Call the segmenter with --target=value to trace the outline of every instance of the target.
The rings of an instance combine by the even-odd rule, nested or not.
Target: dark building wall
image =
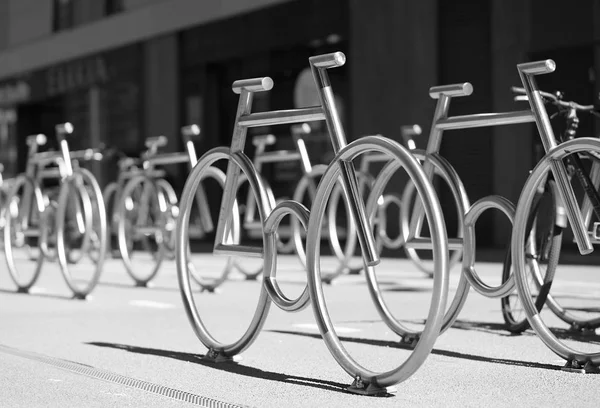
[[[492,75],[494,112],[528,108],[526,104],[514,102],[509,89],[511,85],[521,85],[515,64],[538,59],[553,58],[557,63],[557,72],[537,78],[540,86],[549,91],[561,90],[567,92],[567,97],[586,103],[591,103],[598,91],[598,81],[592,79],[599,71],[598,45],[594,45],[594,36],[600,26],[600,2],[596,0],[586,0],[568,3],[557,1],[527,0],[492,0]],[[526,124],[500,127],[493,129],[494,193],[507,197],[516,205],[526,178],[538,159],[536,152],[540,143],[535,126]],[[497,214],[494,220],[494,245],[502,245],[510,238],[511,228],[503,215]],[[594,124],[582,122],[581,132],[593,132]],[[559,128],[560,123],[554,122]]]
[[[428,94],[429,87],[438,82],[437,33],[437,2],[433,0],[415,1],[384,1],[350,0],[350,36],[348,68],[351,74],[352,109],[351,138],[377,133],[393,138],[398,138],[401,125],[417,123],[427,130],[432,117],[434,105]],[[426,135],[419,142],[419,146],[425,146]]]
[[[515,103],[510,88],[521,84],[516,65],[529,60],[528,52],[530,40],[530,2],[521,0],[493,0],[492,4],[491,37],[491,79],[493,87],[493,111],[501,112],[528,109],[527,103]],[[506,197],[516,205],[523,185],[533,165],[531,150],[533,135],[533,126],[520,124],[492,128],[493,193]],[[506,244],[510,238],[512,227],[504,214],[494,210],[493,239],[495,246]]]
[[[453,99],[450,108],[450,116],[490,112],[492,108],[491,57],[491,0],[465,0],[448,2],[440,0],[438,4],[439,23],[439,84],[447,84],[469,82],[473,85],[474,90],[472,95]],[[476,128],[478,129],[454,130],[445,132],[441,148],[442,155],[453,165],[464,184],[471,203],[493,193],[493,158],[492,128]],[[453,197],[448,190],[442,190],[440,196],[442,204],[446,209],[453,209],[444,212],[450,232],[458,221]],[[480,217],[477,224],[477,231],[491,231],[493,222],[491,212]],[[494,242],[490,233],[478,234],[477,246],[487,246]]]
[[[168,138],[168,143],[161,151],[181,151],[182,147],[179,129],[179,75],[178,36],[174,34],[153,38],[143,44],[144,76],[145,80],[143,93],[144,107],[144,124],[140,144],[148,137],[163,135]],[[186,176],[181,166],[168,166],[167,171],[169,181],[180,188],[183,183],[173,181]]]
[[[8,0],[1,0],[0,3],[0,50],[8,47],[9,43],[9,4]]]

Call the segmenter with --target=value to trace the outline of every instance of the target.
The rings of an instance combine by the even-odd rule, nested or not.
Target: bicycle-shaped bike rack
[[[559,333],[554,333],[541,316],[541,308],[535,302],[529,282],[532,273],[526,251],[527,229],[528,218],[535,208],[536,197],[551,175],[555,182],[560,206],[564,209],[568,223],[572,231],[580,253],[585,256],[594,250],[593,244],[600,244],[600,237],[598,233],[600,226],[600,196],[598,189],[600,182],[600,141],[596,138],[576,138],[559,143],[554,134],[545,106],[544,96],[538,87],[532,72],[547,73],[555,70],[554,61],[548,60],[537,64],[522,64],[518,66],[525,92],[533,113],[538,118],[536,122],[546,154],[533,170],[525,184],[518,202],[511,244],[514,272],[519,295],[529,322],[542,341],[554,352],[566,360],[565,370],[580,372],[600,372],[600,352],[592,352],[588,346],[576,350],[566,343]],[[580,207],[570,182],[568,166],[574,165],[576,169],[574,178],[580,182],[585,193]],[[584,167],[579,163],[581,154],[593,160],[589,174],[584,174]],[[584,323],[584,329],[592,330],[600,324],[599,319],[593,319]],[[547,300],[553,312],[550,295]],[[595,215],[596,221],[592,222]]]
[[[398,143],[382,137],[363,137],[348,144],[335,105],[327,69],[342,66],[345,62],[345,55],[339,52],[309,58],[310,64],[320,97],[321,106],[290,110],[250,113],[254,93],[270,90],[274,84],[269,77],[235,81],[232,89],[240,95],[231,147],[211,149],[199,160],[187,179],[181,201],[181,214],[177,221],[176,260],[181,291],[187,315],[196,334],[208,350],[207,357],[213,361],[227,360],[246,349],[255,340],[265,321],[271,301],[284,311],[298,311],[312,303],[317,325],[332,355],[355,381],[349,390],[364,394],[377,394],[409,377],[424,361],[430,352],[438,335],[446,300],[448,280],[448,254],[446,233],[440,206],[431,184],[416,159]],[[341,343],[327,310],[322,288],[320,265],[320,243],[327,202],[335,185],[341,183],[355,224],[368,275],[374,279],[374,267],[380,260],[374,240],[368,206],[362,200],[352,159],[365,152],[385,153],[390,157],[378,180],[388,178],[402,166],[415,184],[430,226],[435,264],[432,297],[425,329],[419,342],[405,362],[390,371],[377,373],[364,368],[355,361]],[[218,341],[210,334],[201,317],[193,297],[188,269],[189,259],[187,233],[191,207],[196,190],[215,162],[227,159],[227,174],[217,226],[214,253],[230,256],[249,256],[262,257],[264,261],[263,279],[259,299],[251,323],[238,340],[226,344]],[[336,156],[321,179],[310,211],[300,203],[288,200],[276,204],[269,196],[261,178],[243,151],[248,127],[297,123],[325,120]],[[278,285],[276,274],[277,250],[276,233],[279,222],[286,215],[296,216],[307,229],[306,251],[308,284],[297,298],[289,299]],[[262,246],[240,245],[230,239],[237,212],[236,192],[241,171],[246,176],[257,201],[257,208],[263,227]],[[370,196],[369,201],[376,203],[377,199]]]
[[[600,317],[589,317],[594,313],[576,312],[561,304],[558,298],[550,293],[555,278],[563,243],[563,232],[568,225],[564,209],[559,199],[555,180],[550,175],[544,184],[539,186],[534,197],[526,229],[527,242],[526,249],[526,263],[530,271],[530,287],[535,300],[536,309],[540,311],[545,304],[559,318],[570,326],[569,331],[580,334],[594,334],[596,328],[600,326]],[[578,180],[587,199],[582,210],[585,220],[585,225],[590,225],[592,216],[600,220],[600,196],[596,189],[600,182],[600,167],[597,162],[600,158],[587,154],[574,154],[564,159],[571,182]],[[564,100],[564,95],[560,92],[552,94],[539,91],[546,105],[556,106],[557,110],[550,118],[559,117],[565,121],[565,126],[557,142],[563,142],[576,138],[579,126],[578,112],[600,117],[600,111],[593,105],[586,106]],[[514,293],[502,299],[502,311],[508,330],[514,333],[521,333],[530,327],[518,294]],[[516,101],[528,101],[525,88],[513,87]],[[512,265],[509,257],[504,263],[503,279],[507,279],[512,272]],[[597,239],[593,243],[598,243],[597,224],[590,233]],[[592,162],[590,171],[583,162]],[[536,160],[541,160],[543,155]]]
[[[520,64],[517,66],[531,107],[529,110],[502,113],[480,114],[448,117],[449,105],[452,98],[469,95],[473,90],[469,83],[432,87],[429,94],[438,101],[426,152],[413,152],[423,163],[424,170],[430,178],[437,170],[453,193],[459,213],[464,210],[459,229],[464,228],[464,237],[450,238],[448,244],[451,249],[463,249],[462,271],[455,295],[443,318],[442,333],[453,324],[464,304],[471,286],[479,293],[487,297],[503,298],[517,290],[530,324],[548,347],[568,361],[568,366],[578,370],[587,364],[587,371],[594,371],[600,362],[600,353],[577,351],[567,346],[549,329],[540,316],[540,307],[536,304],[529,285],[531,274],[531,263],[539,262],[537,258],[528,257],[526,253],[531,230],[531,216],[537,191],[543,190],[550,172],[556,183],[556,192],[581,253],[586,254],[594,250],[589,236],[594,237],[599,224],[595,222],[592,232],[587,232],[593,207],[587,194],[580,211],[563,159],[584,152],[595,157],[599,154],[600,140],[588,138],[573,139],[559,144],[555,138],[543,100],[534,76],[554,71],[556,65],[550,60]],[[520,196],[517,208],[505,198],[497,196],[485,197],[470,205],[463,186],[453,168],[438,154],[444,130],[536,122],[546,154],[529,176]],[[502,211],[513,224],[510,251],[514,272],[498,286],[487,285],[475,272],[475,223],[483,211],[494,208]],[[421,249],[432,248],[428,238],[418,235],[422,224],[422,210],[418,202],[412,209],[410,227],[406,246]],[[598,163],[595,162],[591,172],[598,182]],[[394,327],[393,317],[383,310],[390,320],[390,327]],[[380,289],[375,285],[374,290]]]
[[[188,163],[191,169],[195,164],[197,159],[193,138],[200,135],[200,129],[195,124],[181,128],[181,133],[186,152],[158,153],[158,149],[167,144],[167,138],[163,136],[148,138],[146,142],[147,152],[143,154],[142,168],[132,174],[120,193],[116,204],[118,247],[124,264],[129,275],[134,279],[136,286],[145,287],[156,276],[164,259],[174,252],[174,235],[175,221],[179,215],[178,199],[173,187],[163,178],[165,174],[158,166]],[[203,189],[199,189],[196,194],[200,217],[200,222],[207,233],[213,230],[212,221],[207,213],[208,205]],[[132,256],[136,240],[149,253],[151,266],[142,274],[141,268],[134,266]],[[222,183],[223,181],[216,177]]]
[[[15,178],[14,185],[7,198],[4,210],[6,221],[4,228],[4,250],[10,275],[20,292],[28,292],[39,277],[44,260],[58,258],[62,273],[75,298],[84,299],[94,288],[98,282],[104,261],[107,233],[105,210],[100,188],[93,174],[88,170],[73,165],[73,156],[77,159],[93,159],[95,152],[91,150],[70,153],[67,137],[73,133],[73,127],[69,122],[55,126],[61,152],[53,151],[38,153],[38,146],[46,144],[46,137],[42,134],[29,136],[26,141],[29,148],[26,172]],[[82,279],[80,268],[69,267],[93,248],[95,255],[89,257],[93,263],[91,277]],[[56,201],[50,200],[41,187],[42,180],[46,178],[58,178],[61,182]],[[19,249],[25,249],[27,261],[36,263],[30,275],[24,271],[32,268],[19,264],[22,259],[14,254]],[[30,245],[32,239],[36,239],[39,250],[36,254]],[[59,168],[46,168],[50,164],[56,164]],[[82,256],[77,257],[74,252],[78,252]],[[54,244],[57,250],[51,249]],[[77,237],[67,236],[69,233]]]

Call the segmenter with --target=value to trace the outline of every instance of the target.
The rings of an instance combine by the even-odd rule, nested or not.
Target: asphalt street
[[[432,353],[416,373],[396,387],[396,393],[383,397],[358,396],[345,391],[353,379],[337,364],[319,334],[311,306],[297,313],[286,313],[273,306],[259,338],[234,362],[212,363],[202,359],[207,350],[197,338],[184,311],[173,260],[166,262],[149,288],[136,288],[118,259],[107,260],[100,283],[87,301],[73,300],[56,264],[46,263],[39,281],[29,294],[18,294],[4,267],[0,275],[0,407],[127,407],[242,406],[265,407],[383,407],[422,406],[433,407],[528,406],[597,407],[600,402],[600,377],[596,374],[576,374],[560,370],[566,362],[547,348],[531,330],[515,336],[504,329],[499,299],[487,299],[472,290],[456,324],[437,339]],[[358,362],[375,371],[389,370],[401,364],[411,351],[399,345],[398,337],[382,322],[368,294],[363,275],[342,277],[324,288],[328,309],[344,347]],[[254,311],[261,283],[245,280],[238,271],[215,293],[196,291],[196,302],[209,331],[221,341],[233,340],[243,333]],[[385,298],[397,318],[411,327],[420,327],[430,302],[432,281],[405,259],[385,259],[377,273]],[[552,292],[574,311],[600,315],[600,275],[595,267],[562,265]],[[279,261],[278,275],[283,289],[290,297],[301,293],[307,276],[294,256],[282,256]],[[566,334],[570,345],[600,350],[600,335],[582,334]],[[491,284],[500,282],[501,264],[477,263],[477,272]],[[211,256],[196,254],[193,261],[200,269],[219,270]],[[150,267],[150,258],[138,257],[135,266],[142,269]],[[450,286],[452,295],[460,268],[454,268]],[[324,269],[335,266],[334,259],[324,258]],[[251,260],[241,265],[252,269]]]

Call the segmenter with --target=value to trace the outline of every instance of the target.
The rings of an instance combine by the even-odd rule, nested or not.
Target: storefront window
[[[88,23],[98,20],[106,16],[108,16],[124,11],[124,0],[106,0],[102,1],[96,0],[53,0],[54,17],[53,28],[55,32],[66,30]]]
[[[53,3],[54,14],[53,29],[55,31],[60,31],[72,28],[74,25],[74,0],[54,0]]]
[[[105,15],[108,16],[121,12],[124,10],[124,0],[106,0],[105,5]]]

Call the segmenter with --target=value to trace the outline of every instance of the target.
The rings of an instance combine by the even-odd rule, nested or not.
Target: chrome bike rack
[[[233,85],[234,92],[240,94],[231,147],[213,149],[202,156],[188,177],[181,200],[181,214],[177,221],[176,255],[179,283],[186,313],[196,335],[209,350],[206,357],[213,362],[229,360],[250,346],[257,336],[265,321],[271,302],[286,311],[298,311],[312,303],[317,325],[332,355],[354,381],[349,390],[360,394],[377,395],[388,392],[390,387],[406,379],[419,368],[429,354],[439,333],[446,301],[448,284],[448,257],[447,238],[440,205],[433,189],[418,161],[398,143],[382,137],[373,136],[361,138],[348,144],[336,108],[327,70],[344,65],[346,56],[339,52],[309,58],[313,75],[322,105],[308,108],[251,113],[254,93],[271,90],[274,82],[268,77],[236,81]],[[431,244],[436,262],[431,303],[424,331],[418,343],[408,358],[399,366],[386,372],[377,373],[364,368],[355,361],[341,343],[327,310],[323,293],[320,266],[320,242],[327,203],[336,184],[342,183],[344,196],[356,225],[358,238],[368,274],[374,275],[374,266],[379,263],[379,255],[372,230],[372,225],[359,187],[353,160],[360,155],[371,152],[388,154],[389,160],[388,169],[403,167],[415,185],[429,223],[432,236]],[[215,162],[227,159],[227,172],[217,227],[213,253],[228,256],[248,256],[262,258],[264,263],[262,287],[254,315],[244,334],[236,341],[226,344],[220,342],[209,333],[196,306],[191,287],[188,266],[187,231],[191,207],[196,190]],[[248,127],[301,123],[308,121],[325,121],[336,156],[321,179],[310,211],[298,201],[288,200],[276,204],[264,181],[243,151]],[[308,284],[296,299],[287,298],[279,286],[276,275],[277,254],[276,233],[279,222],[286,214],[295,217],[307,228],[306,255]],[[237,191],[242,174],[246,177],[257,201],[257,209],[263,228],[262,246],[241,244],[231,239],[230,229],[238,215],[236,203]]]
[[[197,156],[192,138],[200,136],[200,129],[196,124],[181,128],[181,134],[185,147],[185,152],[163,153],[158,153],[159,148],[165,146],[169,140],[164,136],[152,137],[146,140],[147,151],[143,154],[142,169],[135,172],[123,188],[117,207],[118,236],[119,250],[128,274],[134,279],[136,286],[145,287],[148,283],[158,272],[164,258],[174,251],[174,240],[175,221],[179,215],[178,198],[172,186],[163,178],[165,173],[159,166],[187,163],[191,169],[197,163]],[[151,243],[146,242],[147,249],[152,255],[154,264],[149,274],[143,276],[137,273],[130,256],[130,238],[138,239],[149,241],[151,236],[157,245],[155,249]],[[210,232],[214,229],[210,216],[207,198],[203,189],[197,189],[196,196],[199,213],[199,221],[204,232]],[[130,227],[132,231],[127,231],[127,212],[137,205],[136,221]],[[156,211],[152,214],[151,201],[155,199]],[[140,195],[139,202],[135,203],[134,196],[136,192]]]

